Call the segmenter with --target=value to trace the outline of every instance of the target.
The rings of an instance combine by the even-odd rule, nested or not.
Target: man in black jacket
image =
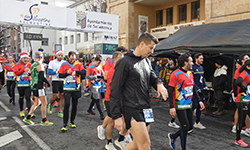
[[[147,57],[152,53],[158,41],[154,36],[148,33],[144,33],[139,37],[137,46],[134,52],[129,52],[121,59],[117,63],[113,77],[111,85],[110,104],[111,115],[113,120],[115,120],[115,127],[120,131],[124,128],[122,118],[123,113],[126,125],[126,129],[130,129],[133,137],[133,141],[128,144],[124,149],[125,150],[137,149],[142,150],[150,150],[150,140],[148,132],[149,130],[149,123],[154,121],[151,107],[150,106],[149,88],[152,86],[158,91],[158,97],[160,93],[165,101],[168,96],[168,94],[160,79],[156,76],[149,60]]]
[[[218,59],[215,63],[215,65],[217,68],[214,73],[213,81],[212,82],[212,86],[214,90],[214,99],[217,103],[218,105],[217,111],[213,112],[213,114],[218,115],[222,115],[223,113],[224,104],[223,103],[223,92],[225,83],[227,80],[227,66],[223,65],[223,64],[222,60]]]

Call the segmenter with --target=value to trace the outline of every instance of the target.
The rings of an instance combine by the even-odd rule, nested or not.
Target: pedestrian
[[[134,52],[129,52],[121,59],[117,62],[111,85],[110,104],[111,114],[113,121],[114,119],[115,128],[121,131],[124,127],[122,116],[123,113],[124,117],[125,123],[125,128],[130,131],[133,137],[133,141],[126,145],[125,150],[138,149],[143,150],[147,150],[151,149],[151,144],[149,136],[149,129],[150,123],[154,122],[153,114],[150,104],[149,88],[152,86],[158,91],[158,96],[162,95],[163,99],[166,100],[168,96],[167,91],[163,85],[161,81],[156,75],[151,66],[151,62],[147,57],[152,54],[156,44],[158,43],[158,39],[149,33],[144,33],[139,37],[137,45]]]
[[[179,56],[178,61],[179,68],[173,72],[170,76],[170,79],[168,87],[169,98],[170,108],[170,115],[173,117],[177,116],[181,125],[181,127],[177,132],[173,133],[169,133],[168,135],[170,147],[173,149],[175,148],[175,143],[177,138],[180,137],[182,150],[186,150],[186,140],[188,131],[192,129],[193,125],[192,99],[194,95],[199,102],[200,108],[202,110],[205,108],[203,103],[197,93],[197,89],[194,85],[194,80],[192,72],[190,70],[192,69],[193,61],[191,55],[187,53],[186,53]]]
[[[217,110],[212,114],[218,115],[218,116],[223,114],[224,105],[223,96],[223,92],[225,83],[227,80],[227,66],[223,65],[223,61],[221,59],[217,59],[215,63],[216,68],[217,67],[214,73],[212,83],[212,87],[214,90],[214,97],[215,103],[216,101],[218,106]]]

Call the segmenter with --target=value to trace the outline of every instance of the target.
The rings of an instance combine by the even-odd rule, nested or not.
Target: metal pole
[[[18,57],[17,56],[17,52],[18,48],[17,50],[18,41],[17,34],[18,34],[17,27],[13,27],[17,29],[15,31],[16,39],[15,43],[16,47],[16,51],[15,49],[16,55],[16,61]]]

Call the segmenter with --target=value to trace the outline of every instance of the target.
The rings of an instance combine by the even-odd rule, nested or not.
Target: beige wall
[[[250,0],[206,0],[205,7],[206,5],[205,13],[206,17],[205,19],[206,23],[221,22],[227,22],[241,20],[250,19]]]

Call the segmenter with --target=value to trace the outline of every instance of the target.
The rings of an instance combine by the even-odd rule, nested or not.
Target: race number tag
[[[41,96],[45,96],[45,90],[43,89],[38,89],[38,93],[39,97]]]
[[[23,73],[22,76],[23,77],[28,77],[28,72],[27,71]]]
[[[185,89],[185,95],[186,97],[194,95],[193,94],[193,86],[188,86],[190,87],[185,87],[184,91]]]
[[[67,83],[72,82],[76,82],[75,79],[75,77],[71,76],[67,76],[65,79],[65,80]]]
[[[7,76],[14,76],[14,72],[7,72]]]
[[[153,112],[151,108],[147,109],[143,109],[144,117],[145,118],[145,122],[148,123],[154,122],[153,113]]]

